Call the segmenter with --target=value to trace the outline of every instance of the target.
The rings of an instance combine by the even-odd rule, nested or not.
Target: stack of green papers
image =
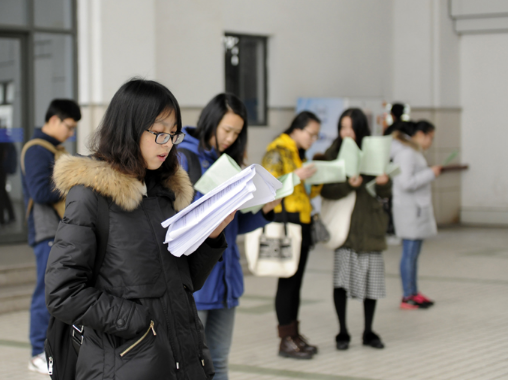
[[[228,155],[224,153],[219,158],[201,177],[194,186],[195,189],[203,194],[206,194],[242,171],[239,165]]]
[[[344,160],[345,164],[345,172],[348,177],[354,177],[363,174],[376,176],[384,174],[390,159],[391,144],[392,136],[366,136],[362,142],[362,150],[359,149],[354,140],[348,137],[343,140],[338,157],[339,160]]]
[[[294,187],[301,183],[300,179],[294,172],[283,175],[277,179],[282,183],[282,188],[276,190],[276,194],[275,199],[280,199],[288,196],[292,194],[294,190]],[[246,213],[251,212],[254,214],[261,210],[264,205],[258,205],[260,206],[255,206],[248,208],[240,210],[242,213]]]
[[[313,164],[317,170],[315,174],[304,181],[306,184],[311,185],[346,182],[345,161],[341,159],[331,161],[314,161],[305,163],[304,166],[307,166]]]

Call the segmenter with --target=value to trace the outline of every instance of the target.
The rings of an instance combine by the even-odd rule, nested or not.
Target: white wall
[[[221,1],[197,0],[190,1],[180,0],[156,0],[156,54],[152,58],[156,65],[157,79],[169,88],[175,95],[181,106],[192,107],[196,106],[202,107],[216,94],[224,91],[224,72],[222,39],[223,33]]]
[[[393,99],[407,102],[413,107],[458,107],[460,103],[459,88],[459,36],[454,32],[453,22],[448,13],[448,2],[441,0],[393,0]]]
[[[508,101],[508,33],[502,34],[462,35],[461,46],[461,90],[463,110],[462,119],[462,134],[463,160],[471,164],[471,169],[462,176],[462,220],[471,223],[499,223],[508,224],[508,174],[504,167],[508,159],[506,144],[508,140],[508,120],[506,112]]]
[[[363,0],[321,0],[317,1],[297,0],[290,1],[278,0],[223,0],[223,27],[225,31],[253,34],[269,35],[268,65],[269,69],[269,105],[273,107],[294,107],[298,97],[389,97],[391,93],[391,26],[392,20],[391,1]]]
[[[224,90],[224,71],[222,38],[224,31],[269,36],[268,59],[268,101],[270,107],[294,107],[299,96],[358,96],[385,97],[390,95],[390,43],[391,3],[372,0],[352,1],[321,0],[317,2],[272,0],[225,0],[213,2],[200,0],[190,2],[157,0],[156,4],[157,34],[156,58],[157,78],[172,89],[183,106],[204,106],[213,95]]]

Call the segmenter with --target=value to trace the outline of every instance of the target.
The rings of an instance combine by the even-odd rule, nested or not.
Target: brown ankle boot
[[[279,356],[292,358],[299,359],[311,359],[314,355],[310,352],[306,351],[302,345],[301,345],[297,330],[297,326],[295,322],[290,323],[292,324],[286,325],[279,325],[278,328],[279,336],[281,339],[279,350]]]
[[[299,333],[299,321],[293,321],[296,325],[297,336],[296,340],[298,345],[304,349],[304,351],[312,353],[313,355],[318,353],[318,347],[313,345],[309,344],[306,338]]]

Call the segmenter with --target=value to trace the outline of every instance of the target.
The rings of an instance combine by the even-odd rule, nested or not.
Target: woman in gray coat
[[[391,155],[393,162],[399,166],[402,173],[393,179],[393,204],[392,208],[396,234],[402,239],[402,256],[400,264],[400,269],[403,291],[403,297],[400,307],[402,309],[410,309],[427,308],[435,303],[417,291],[417,261],[422,247],[423,239],[435,235],[437,231],[434,215],[431,196],[431,182],[441,174],[441,166],[429,167],[422,153],[432,145],[435,131],[435,127],[427,121],[422,121],[415,123],[407,123],[400,131],[394,132]]]

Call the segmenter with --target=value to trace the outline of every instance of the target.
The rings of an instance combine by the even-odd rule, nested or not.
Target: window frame
[[[267,127],[269,125],[268,120],[268,48],[269,36],[263,35],[259,35],[240,33],[224,31],[223,38],[230,37],[234,37],[239,38],[239,43],[242,38],[246,38],[258,40],[262,42],[263,60],[262,68],[263,70],[263,90],[261,96],[263,97],[264,103],[261,114],[262,114],[262,121],[253,121],[249,120],[249,126]],[[224,52],[224,84],[226,91],[227,77],[226,68],[227,70],[226,60],[227,48],[223,42]]]

